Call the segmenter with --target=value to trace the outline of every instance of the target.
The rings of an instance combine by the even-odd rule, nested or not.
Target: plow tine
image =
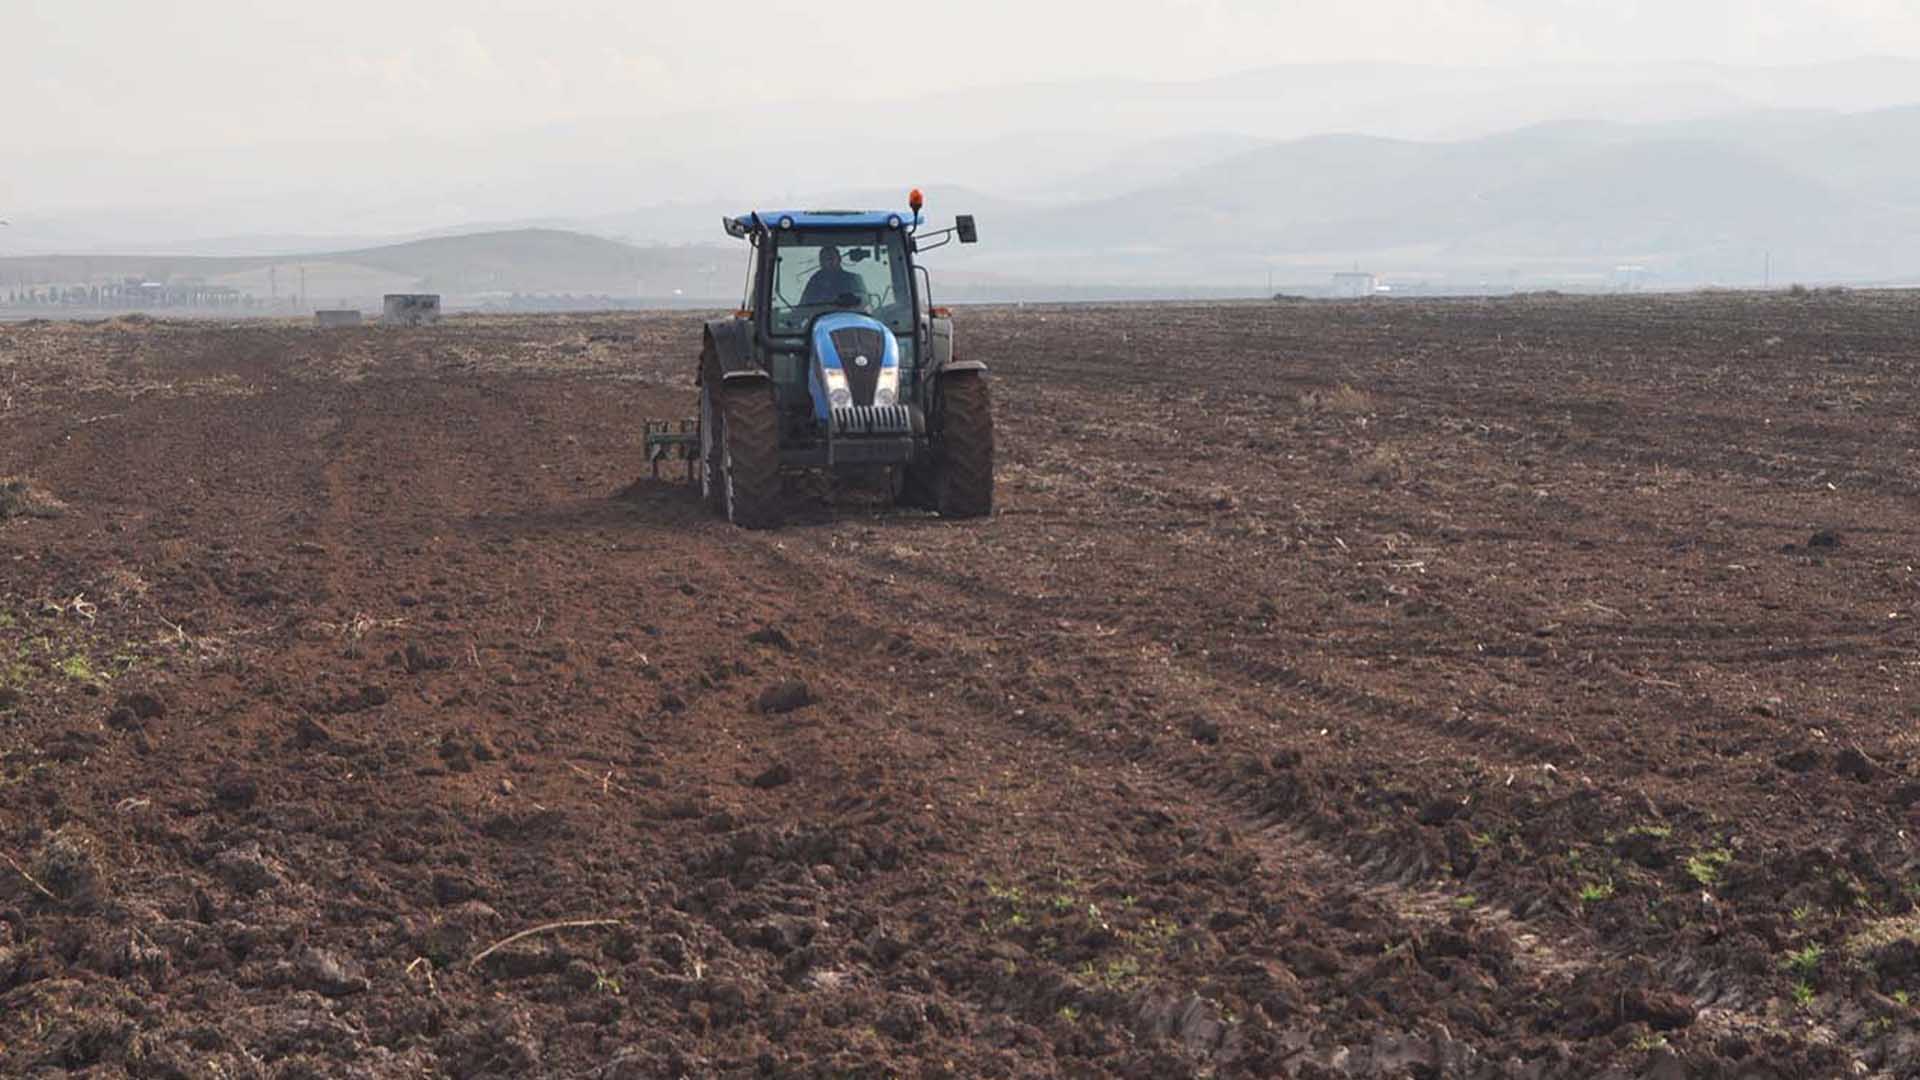
[[[700,428],[698,419],[684,419],[676,421],[647,419],[643,422],[645,453],[654,479],[660,478],[660,465],[663,460],[676,456],[685,462],[687,480],[690,484],[696,477],[696,465],[699,453]]]

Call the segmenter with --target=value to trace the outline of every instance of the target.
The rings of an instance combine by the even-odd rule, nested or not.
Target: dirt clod
[[[436,872],[432,878],[431,886],[436,904],[443,906],[451,906],[484,896],[484,890],[472,877],[462,874],[447,872]]]
[[[1631,1022],[1644,1022],[1657,1031],[1672,1031],[1690,1026],[1696,1019],[1698,1011],[1692,1000],[1676,992],[1650,992],[1643,990],[1634,990],[1623,996],[1622,1009],[1625,1019]]]
[[[99,841],[85,829],[76,825],[67,825],[56,831],[40,850],[32,868],[34,878],[61,901],[78,908],[89,908],[105,898],[106,869],[101,860]]]
[[[1784,771],[1796,773],[1806,773],[1818,767],[1825,760],[1822,751],[1811,748],[1802,748],[1775,758],[1775,764]]]
[[[141,721],[150,721],[164,718],[167,713],[167,705],[165,699],[155,691],[142,689],[125,692],[118,697],[115,704],[116,709],[124,709],[130,712]]]
[[[250,773],[237,767],[227,767],[216,777],[213,788],[214,797],[223,806],[236,809],[250,807],[259,799],[260,785],[258,779]]]
[[[805,681],[797,678],[780,681],[764,688],[757,698],[756,704],[759,712],[774,714],[791,712],[811,704],[814,700],[810,687]]]
[[[1884,770],[1857,747],[1848,747],[1838,752],[1834,759],[1834,768],[1836,773],[1848,779],[1861,783],[1870,782],[1882,775]]]
[[[334,740],[331,731],[318,720],[311,716],[303,715],[296,722],[291,744],[297,749],[303,750],[330,744]]]
[[[296,965],[298,985],[329,997],[341,997],[364,992],[370,988],[370,981],[356,971],[353,963],[336,952],[320,949],[309,949],[302,953]]]
[[[765,790],[786,785],[794,779],[793,771],[785,762],[778,762],[754,776],[751,782],[753,787]]]
[[[773,647],[785,652],[792,652],[794,648],[793,643],[783,630],[777,627],[769,626],[755,631],[748,636],[748,642]]]
[[[223,851],[216,856],[212,865],[215,874],[231,888],[242,894],[251,894],[279,886],[282,882],[281,874],[272,862],[262,854],[257,844],[250,844],[240,848]]]

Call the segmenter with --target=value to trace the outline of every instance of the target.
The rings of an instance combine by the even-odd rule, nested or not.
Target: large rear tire
[[[700,397],[700,460],[698,466],[702,499],[718,513],[725,513],[723,458],[722,444],[724,424],[715,389],[710,381],[702,380]]]
[[[942,383],[941,451],[935,487],[936,508],[943,517],[964,518],[989,516],[992,512],[994,488],[994,430],[990,390],[985,374],[967,374],[949,378]]]
[[[747,529],[775,528],[781,523],[781,486],[778,468],[778,414],[771,388],[762,384],[725,391],[720,398],[722,409],[722,483],[723,505],[728,521]]]

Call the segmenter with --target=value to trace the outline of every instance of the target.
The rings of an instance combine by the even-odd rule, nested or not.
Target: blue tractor
[[[784,476],[804,470],[886,477],[896,502],[959,518],[989,515],[993,504],[994,424],[985,364],[954,357],[951,313],[931,303],[930,278],[915,256],[952,241],[976,242],[974,219],[962,214],[950,229],[922,233],[921,195],[914,191],[907,211],[757,211],[722,220],[727,235],[747,241],[753,251],[745,304],[733,316],[706,323],[699,362],[700,418],[673,431],[650,424],[646,451],[656,467],[663,457],[688,459],[706,501],[733,523],[746,528],[774,528],[783,521]]]

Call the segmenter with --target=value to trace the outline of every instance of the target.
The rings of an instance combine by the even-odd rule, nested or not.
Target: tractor
[[[978,239],[972,216],[958,215],[952,228],[922,233],[922,194],[915,190],[903,211],[757,211],[722,219],[726,234],[749,243],[751,258],[745,301],[732,316],[705,323],[697,375],[701,411],[697,421],[647,424],[646,449],[655,469],[667,457],[686,459],[706,502],[736,526],[760,530],[782,524],[785,476],[822,470],[834,477],[884,478],[895,502],[956,519],[989,515],[993,504],[994,431],[986,365],[954,356],[951,312],[930,302],[930,277],[915,257],[954,240],[971,245]]]

